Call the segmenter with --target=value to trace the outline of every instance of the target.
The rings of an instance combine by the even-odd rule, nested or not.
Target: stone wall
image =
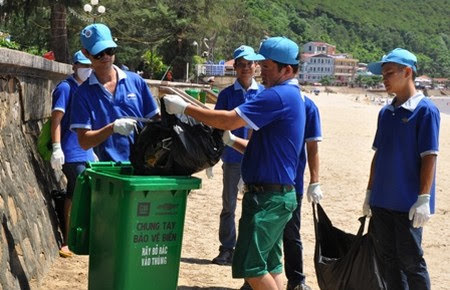
[[[51,190],[61,188],[61,184],[57,182],[49,164],[41,159],[36,148],[36,140],[45,119],[50,116],[51,102],[51,92],[58,82],[71,72],[71,66],[24,53],[7,49],[0,49],[0,217],[1,221],[0,238],[0,289],[30,289],[29,280],[34,279],[40,280],[49,268],[58,254],[58,249],[61,238],[58,228],[50,194]]]

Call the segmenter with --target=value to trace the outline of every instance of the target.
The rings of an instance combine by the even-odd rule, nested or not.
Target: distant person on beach
[[[305,96],[304,98],[305,102],[306,120],[304,142],[300,155],[295,182],[295,188],[297,195],[297,206],[291,218],[285,227],[283,237],[283,242],[285,269],[285,273],[288,280],[287,290],[310,290],[311,288],[306,283],[305,275],[303,269],[303,247],[300,234],[301,224],[301,206],[303,197],[304,173],[307,161],[310,174],[310,179],[306,194],[309,202],[319,203],[323,196],[319,181],[319,155],[318,144],[322,139],[320,116],[318,108],[312,100]]]
[[[241,168],[242,154],[231,147],[226,147],[221,158],[223,162],[222,166],[223,174],[222,209],[220,216],[219,235],[220,246],[219,251],[219,255],[212,260],[213,264],[224,265],[231,265],[236,239],[235,213],[238,191],[238,184],[241,177]],[[249,100],[262,91],[264,87],[256,82],[253,77],[255,72],[255,62],[246,58],[256,55],[252,47],[242,45],[234,51],[234,68],[236,72],[236,81],[219,93],[216,105],[214,110],[232,110]],[[234,129],[231,133],[236,136],[241,138],[248,139],[249,135],[249,129],[245,127]],[[206,172],[210,177],[212,174],[212,167]]]
[[[388,289],[431,289],[430,280],[421,244],[423,227],[435,210],[435,174],[439,140],[440,115],[435,105],[421,93],[416,91],[414,81],[417,71],[417,57],[405,49],[398,48],[391,51],[378,62],[369,64],[368,68],[373,74],[382,75],[387,92],[396,95],[392,102],[381,109],[378,118],[378,125],[373,146],[375,152],[372,162],[366,196],[363,206],[363,214],[371,217],[368,231],[374,236],[375,251],[379,254],[382,272]]]
[[[238,236],[232,263],[232,274],[234,278],[245,278],[253,289],[283,290],[282,271],[282,236],[286,223],[292,218],[292,213],[297,207],[297,200],[294,186],[299,156],[304,138],[305,118],[305,107],[296,76],[299,66],[299,50],[297,44],[284,37],[271,37],[262,42],[258,55],[246,58],[250,61],[260,61],[262,78],[265,89],[251,100],[232,110],[208,110],[186,103],[180,96],[172,95],[164,97],[167,112],[171,114],[187,114],[208,125],[225,130],[223,137],[224,143],[244,153],[241,169],[242,178],[245,184],[245,191],[242,203],[242,214],[239,224]],[[253,132],[249,141],[235,136],[229,132],[245,126],[252,128]]]
[[[136,124],[135,118],[151,118],[159,115],[159,109],[145,81],[135,73],[128,71],[124,71],[114,65],[115,55],[117,44],[113,41],[110,29],[105,24],[95,23],[84,28],[80,35],[84,55],[92,62],[93,71],[88,80],[79,87],[72,104],[71,129],[77,132],[79,142],[82,148],[87,149],[95,147],[95,151],[100,161],[129,161],[130,145],[133,139],[132,137]]]
[[[94,161],[94,155],[92,149],[86,151],[81,148],[78,142],[76,133],[72,132],[69,128],[70,124],[70,106],[73,97],[80,84],[88,78],[91,73],[91,61],[85,57],[81,51],[77,51],[73,56],[73,63],[72,68],[74,73],[58,84],[52,94],[51,134],[53,151],[51,157],[51,165],[54,170],[62,170],[67,180],[67,186],[63,210],[64,216],[63,227],[63,243],[59,253],[63,257],[69,257],[73,255],[68,248],[67,244],[72,198],[77,177],[85,168],[86,161]]]

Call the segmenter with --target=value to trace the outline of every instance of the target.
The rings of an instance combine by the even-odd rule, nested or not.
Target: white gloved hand
[[[94,153],[93,154],[94,162],[99,162],[99,160],[98,156]]]
[[[313,183],[309,184],[307,191],[307,196],[308,202],[310,202],[319,203],[322,198],[323,198],[323,194],[320,187],[320,183],[316,182],[318,183]]]
[[[164,101],[167,113],[172,114],[184,114],[185,109],[188,105],[189,104],[180,97],[181,96],[175,95],[165,95],[163,99]]]
[[[430,211],[430,194],[422,194],[420,195],[419,195],[417,200],[412,206],[409,212],[409,219],[414,221],[413,222],[413,227],[415,228],[419,228],[424,226],[426,222],[430,219],[431,216]]]
[[[223,134],[222,139],[225,145],[232,147],[235,142],[237,137],[230,132],[232,131],[226,130]]]
[[[206,175],[208,179],[212,179],[214,177],[213,168],[214,167],[208,167],[210,168],[206,168]]]
[[[50,161],[51,165],[54,170],[58,169],[61,170],[62,168],[62,166],[65,162],[65,157],[63,152],[61,148],[61,144],[59,143],[53,143],[52,146],[53,149]]]
[[[371,210],[369,202],[370,202],[371,190],[367,189],[369,190],[366,190],[366,194],[365,199],[363,204],[363,208],[362,211],[364,216],[371,217]]]
[[[130,135],[134,130],[136,126],[137,121],[133,119],[127,118],[119,118],[121,119],[116,119],[113,124],[113,132],[116,133],[126,136]]]

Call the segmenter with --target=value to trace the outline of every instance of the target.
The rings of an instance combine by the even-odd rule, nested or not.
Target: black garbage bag
[[[357,234],[355,235],[347,233],[333,226],[320,204],[317,204],[317,212],[313,203],[313,210],[316,240],[314,260],[317,279],[320,289],[325,290],[372,290],[387,289],[379,267],[378,260],[373,243],[373,239],[369,232],[363,235],[366,217],[361,217],[359,220],[361,224]]]
[[[216,164],[220,159],[224,148],[224,144],[222,140],[223,131],[212,128],[186,115],[177,116],[168,114],[165,110],[164,102],[162,100],[161,105],[161,120],[148,123],[144,128],[135,134],[135,139],[130,151],[130,159],[135,171],[134,173],[140,175],[190,175],[212,166]]]

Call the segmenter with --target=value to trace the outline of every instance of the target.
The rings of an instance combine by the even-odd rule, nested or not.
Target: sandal
[[[73,254],[69,249],[67,245],[66,245],[62,247],[61,248],[59,251],[59,255],[64,258],[69,258],[73,256]]]

